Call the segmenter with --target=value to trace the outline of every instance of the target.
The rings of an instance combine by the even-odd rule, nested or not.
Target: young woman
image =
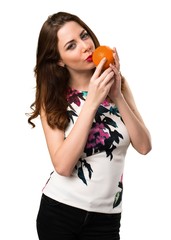
[[[35,68],[36,84],[36,91],[35,102],[30,106],[33,110],[29,117],[28,122],[35,128],[33,121],[40,114],[47,145],[54,169],[43,190],[40,206],[37,218],[37,232],[40,240],[79,240],[105,240],[120,239],[119,235],[122,206],[122,197],[123,185],[122,181],[125,157],[129,143],[141,154],[147,154],[151,149],[150,135],[137,109],[130,89],[127,82],[120,72],[119,58],[115,47],[112,49],[115,63],[103,71],[102,69],[106,59],[102,59],[97,68],[92,62],[92,52],[100,45],[98,39],[89,27],[79,18],[71,13],[59,12],[47,18],[41,29],[38,42],[37,53],[37,60]]]

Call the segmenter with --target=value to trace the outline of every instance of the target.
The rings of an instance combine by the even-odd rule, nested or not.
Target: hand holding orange
[[[101,46],[97,47],[93,53],[92,58],[93,61],[96,66],[97,66],[102,59],[103,58],[105,57],[106,59],[106,61],[103,67],[103,70],[107,69],[109,67],[110,63],[113,64],[114,62],[113,52],[111,48],[107,46]]]

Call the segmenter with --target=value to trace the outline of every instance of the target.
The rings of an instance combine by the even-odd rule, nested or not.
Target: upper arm
[[[127,103],[131,109],[132,111],[139,120],[140,121],[143,123],[143,120],[139,112],[135,103],[135,101],[131,90],[127,81],[125,79],[124,83],[124,87],[123,94],[125,99]]]
[[[132,145],[133,145],[136,150],[142,154],[147,154],[151,149],[151,139],[150,134],[147,128],[146,127],[144,122],[139,112],[135,103],[133,95],[131,91],[127,82],[125,80],[125,87],[124,85],[123,95],[125,99],[135,118],[131,118],[131,123],[130,123],[128,118],[127,121],[128,119],[127,123],[129,122],[129,131],[131,138]],[[141,139],[140,137],[141,135]]]
[[[45,136],[46,141],[49,152],[49,153],[53,164],[53,156],[54,156],[56,152],[62,144],[64,140],[64,131],[57,129],[58,128],[53,129],[48,125],[46,115],[44,111],[42,109],[41,113],[40,118],[41,116],[41,121],[43,129]]]

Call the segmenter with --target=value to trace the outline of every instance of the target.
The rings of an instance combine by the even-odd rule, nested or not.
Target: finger
[[[115,75],[120,75],[121,73],[119,69],[115,66],[111,64],[110,65],[111,69],[114,71]]]
[[[103,72],[100,77],[102,79],[103,79],[111,73],[111,75],[113,71],[114,72],[112,68],[110,67],[108,68],[104,71]]]
[[[95,72],[94,73],[94,77],[97,78],[99,77],[102,71],[104,65],[107,59],[105,58],[103,58],[97,66]]]
[[[114,46],[113,50],[115,57],[119,62],[119,56],[117,51],[115,47]]]
[[[119,59],[120,61],[119,56],[117,50],[115,52],[116,54],[116,56],[119,62]]]
[[[113,53],[114,51],[113,55],[114,59],[115,59],[114,64],[119,70],[120,66],[120,63],[118,54],[116,48],[113,48]]]
[[[102,75],[99,79],[99,81],[100,85],[98,86],[101,86],[102,89],[106,88],[106,87],[112,80],[112,84],[114,80],[114,72],[112,71],[108,73],[108,74],[103,76],[102,78]]]

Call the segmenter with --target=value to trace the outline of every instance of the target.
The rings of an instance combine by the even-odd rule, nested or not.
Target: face
[[[92,54],[95,48],[93,41],[85,29],[76,22],[72,21],[71,22],[67,22],[62,28],[61,27],[57,34],[58,40],[58,47],[61,58],[61,61],[58,63],[63,66],[66,65],[66,66],[69,71],[69,72],[78,71],[90,70],[94,68],[95,66],[93,62],[92,61]]]

